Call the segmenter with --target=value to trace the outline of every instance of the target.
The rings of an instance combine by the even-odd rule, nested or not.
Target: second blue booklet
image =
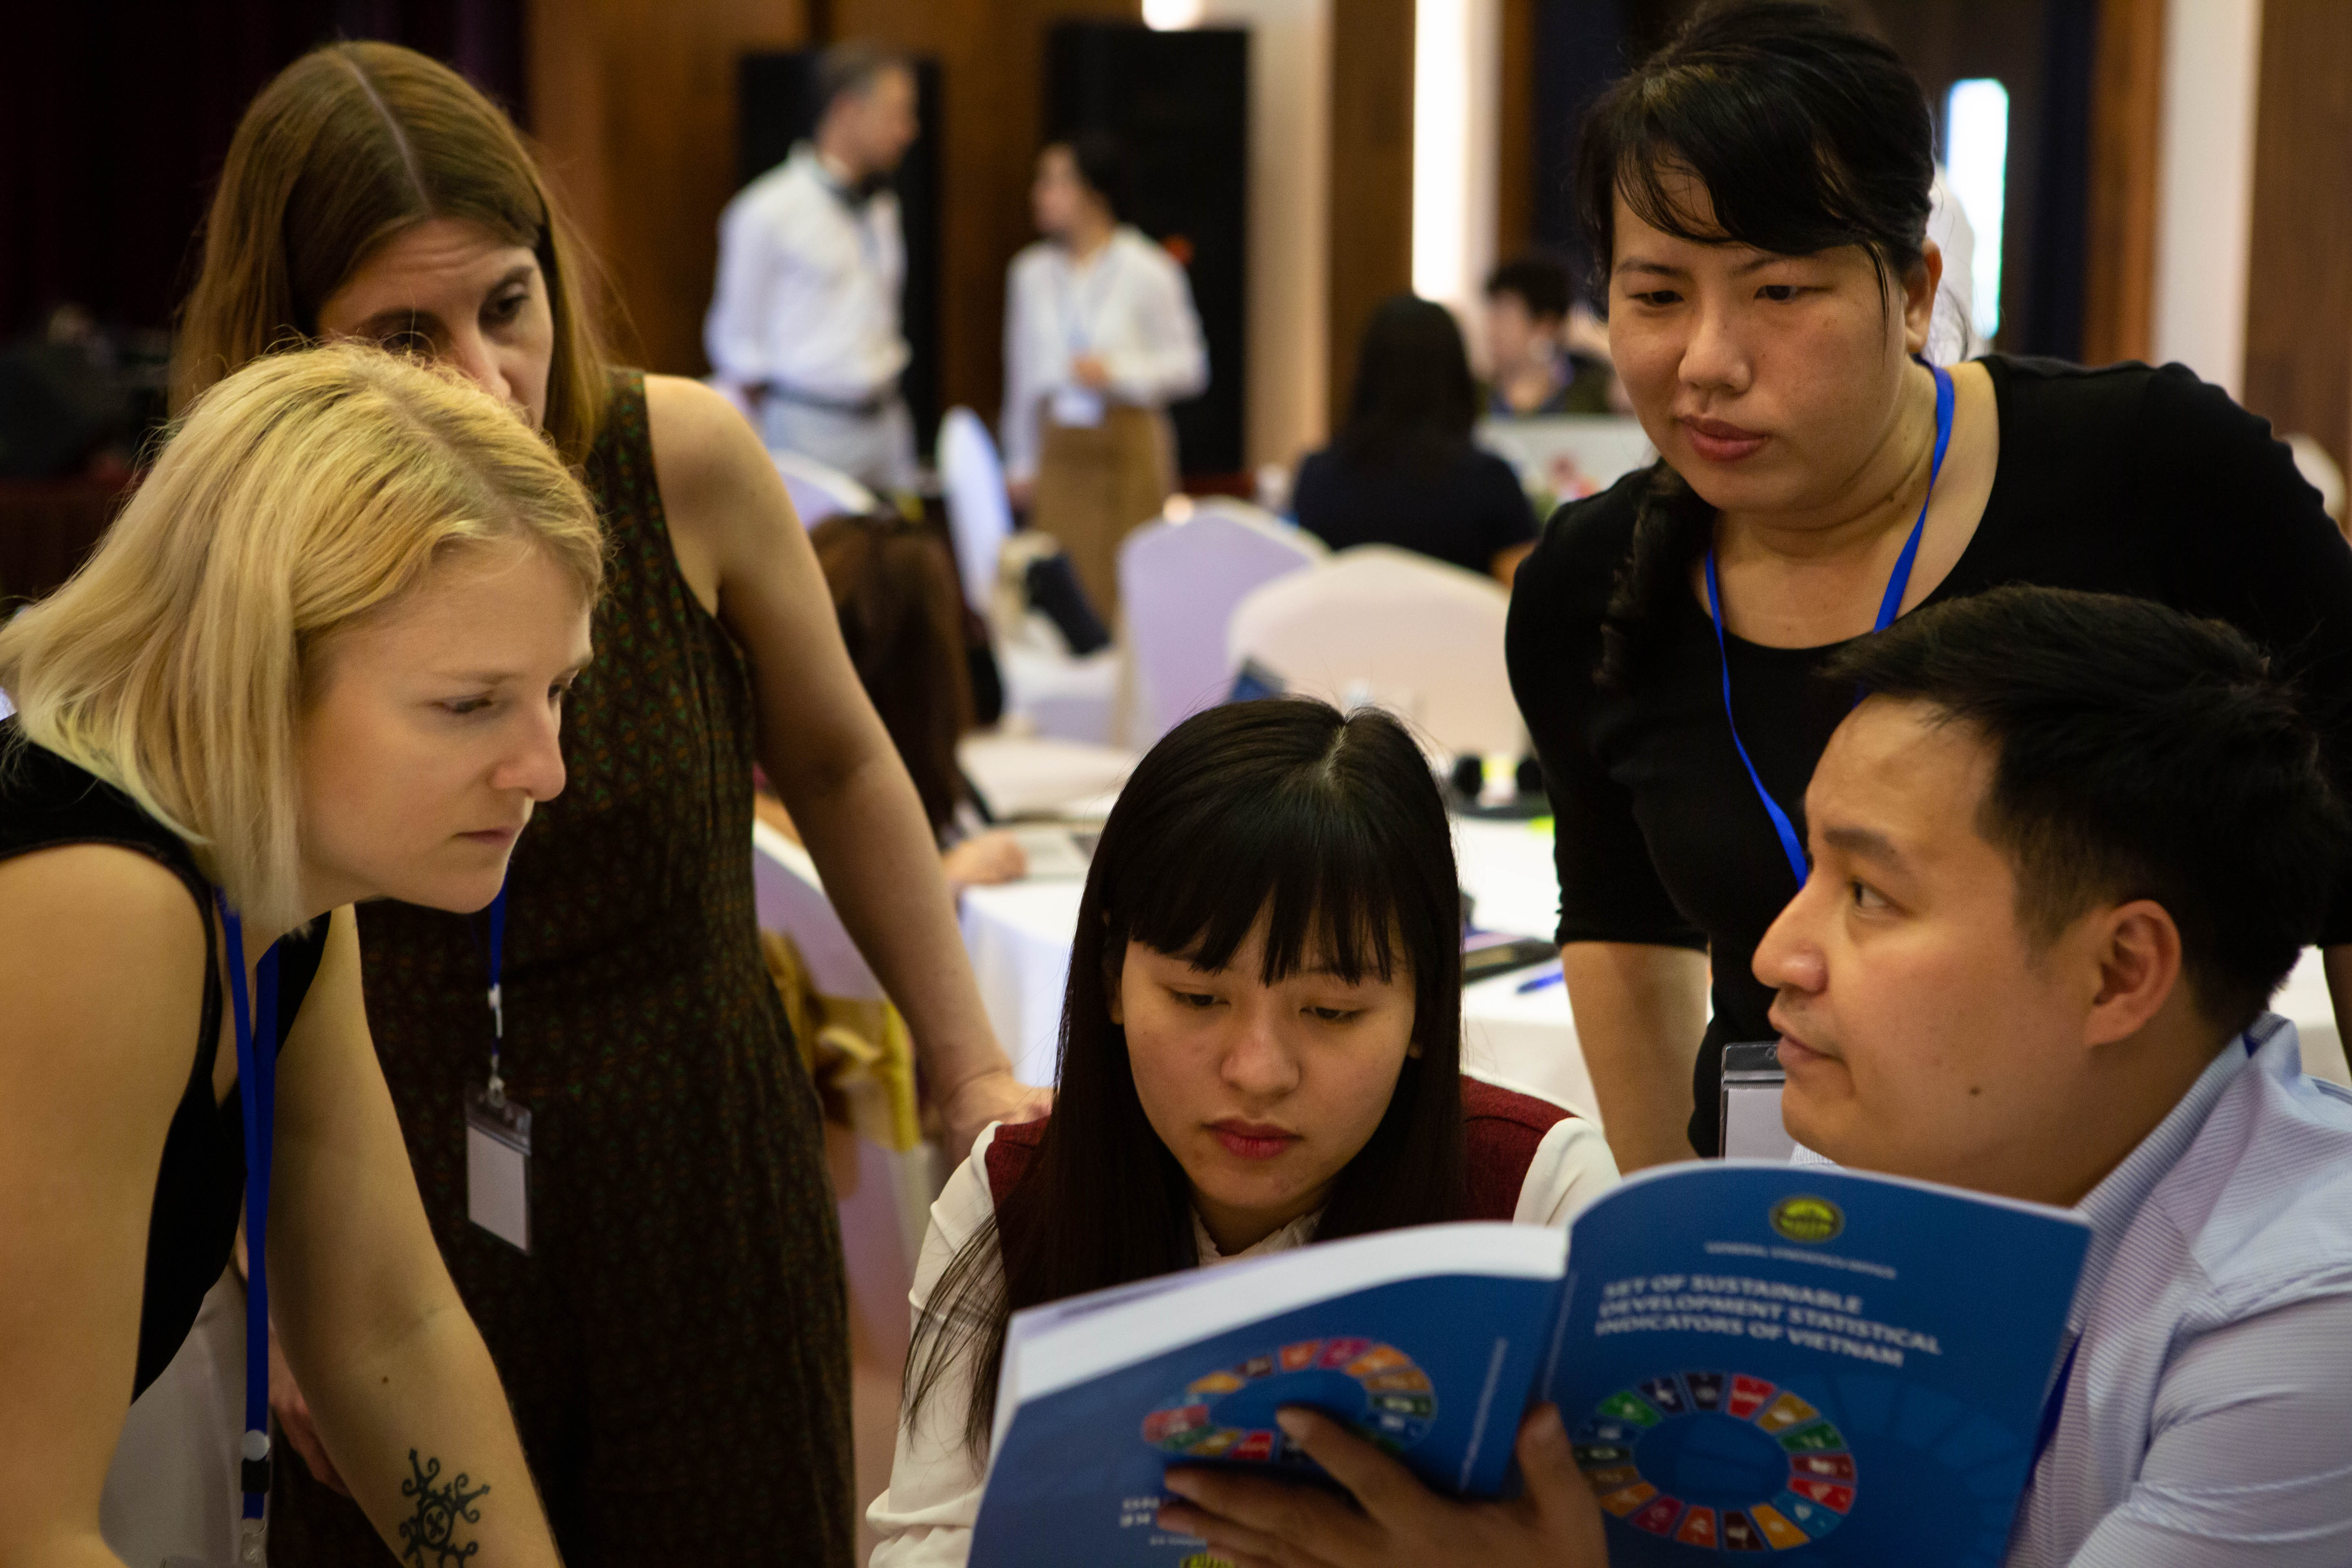
[[[1573,1225],[1566,1333],[1547,1395],[1560,1407],[1580,1465],[1607,1513],[1612,1568],[1700,1563],[1743,1553],[1792,1554],[1806,1564],[1998,1565],[2032,1458],[2089,1229],[2072,1213],[1831,1168],[1720,1163],[1639,1174],[1596,1204]]]

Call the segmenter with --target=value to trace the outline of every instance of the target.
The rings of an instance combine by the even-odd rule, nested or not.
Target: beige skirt
[[[1082,587],[1108,626],[1118,622],[1118,551],[1130,530],[1157,516],[1175,486],[1173,426],[1164,411],[1128,405],[1108,405],[1099,426],[1074,426],[1055,423],[1049,399],[1041,417],[1042,439],[1034,494],[1031,525],[1055,538],[1068,554]]]

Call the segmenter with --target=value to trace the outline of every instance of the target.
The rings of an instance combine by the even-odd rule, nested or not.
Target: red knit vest
[[[1505,1089],[1465,1075],[1461,1079],[1469,1198],[1464,1219],[1507,1222],[1513,1217],[1529,1166],[1541,1142],[1556,1124],[1574,1114],[1550,1101]],[[999,1126],[986,1155],[985,1163],[993,1202],[1000,1205],[1026,1172],[1051,1117],[1024,1123]]]

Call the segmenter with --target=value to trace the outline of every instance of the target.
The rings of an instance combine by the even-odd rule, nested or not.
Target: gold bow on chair
[[[818,1091],[826,1118],[893,1152],[905,1152],[920,1143],[911,1037],[897,1007],[885,999],[852,999],[824,995],[817,990],[797,947],[787,934],[762,930],[761,937],[764,959],[782,998],[803,1059]]]

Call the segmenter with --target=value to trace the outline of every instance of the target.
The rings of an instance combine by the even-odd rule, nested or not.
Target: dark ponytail
[[[1577,159],[1577,202],[1597,273],[1595,296],[1606,301],[1618,198],[1653,227],[1693,243],[1741,245],[1780,255],[1808,255],[1852,244],[1866,251],[1886,292],[1921,261],[1934,173],[1932,118],[1918,83],[1890,47],[1858,31],[1832,7],[1788,0],[1748,0],[1705,7],[1666,46],[1608,89],[1584,117]],[[1603,621],[1600,683],[1620,690],[1634,685],[1657,626],[1710,540],[1714,510],[1662,460],[1651,473]],[[1706,188],[1709,211],[1695,215],[1676,204],[1685,178]]]
[[[1616,571],[1601,626],[1601,655],[1595,679],[1611,690],[1631,690],[1654,642],[1655,624],[1675,605],[1676,595],[1686,595],[1688,568],[1703,555],[1710,542],[1715,511],[1663,458],[1653,466],[1638,501],[1634,525]]]

